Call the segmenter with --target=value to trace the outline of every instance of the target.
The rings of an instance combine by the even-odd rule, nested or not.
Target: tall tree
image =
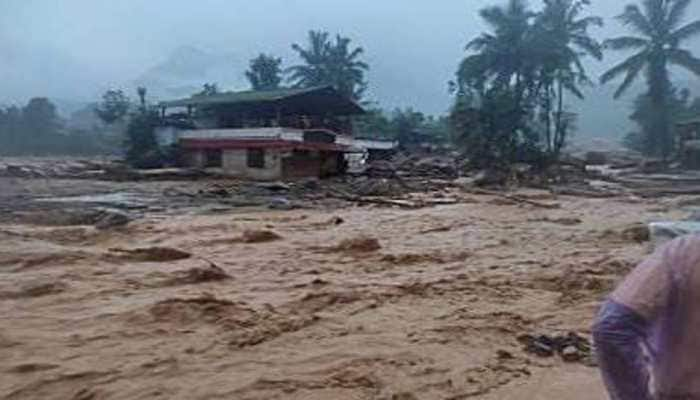
[[[653,136],[648,133],[652,132],[654,120],[654,112],[650,97],[645,93],[636,96],[632,110],[634,111],[628,118],[637,125],[637,129],[627,134],[623,140],[623,144],[628,148],[642,153],[646,155],[653,156],[658,149],[654,148]],[[677,87],[671,87],[668,98],[668,104],[670,116],[674,120],[682,120],[692,118],[696,118],[700,111],[700,98],[691,99],[691,91],[685,88],[679,90]]]
[[[249,68],[245,74],[250,83],[253,90],[274,90],[279,88],[282,81],[282,59],[271,55],[261,54],[250,61]]]
[[[351,48],[351,39],[337,35],[329,50],[329,61],[328,65],[329,77],[332,85],[341,93],[355,100],[360,100],[363,96],[367,88],[367,83],[365,79],[365,74],[369,69],[369,65],[360,59],[364,53],[364,49],[360,47]]]
[[[473,53],[462,61],[458,73],[458,85],[460,90],[477,89],[482,95],[488,86],[501,89],[513,85],[521,98],[524,93],[526,78],[534,73],[530,54],[532,35],[532,20],[535,15],[528,7],[524,0],[509,0],[506,5],[492,6],[482,9],[479,14],[489,27],[491,32],[484,33],[467,44],[466,50]]]
[[[291,67],[288,71],[290,75],[289,79],[295,87],[332,86],[342,94],[355,100],[361,99],[367,86],[365,79],[365,74],[369,69],[369,65],[361,59],[364,53],[364,49],[360,47],[351,48],[351,39],[337,35],[332,42],[328,33],[321,31],[309,31],[307,48],[295,43],[292,47],[300,57],[302,64]]]
[[[545,148],[552,156],[557,157],[567,138],[571,125],[571,114],[565,111],[565,94],[569,93],[580,99],[585,97],[579,88],[579,84],[592,84],[582,62],[582,57],[590,56],[599,61],[603,58],[602,45],[590,36],[589,31],[591,27],[602,27],[603,19],[595,16],[582,16],[583,11],[590,4],[588,0],[545,0],[544,10],[539,14],[535,22],[534,45],[531,50],[539,57],[540,73],[539,79],[543,121],[545,125]]]
[[[48,98],[39,97],[37,98],[32,98],[22,110],[22,126],[25,133],[40,141],[48,139],[59,131],[61,125],[56,107]]]
[[[641,6],[630,4],[617,18],[637,34],[610,39],[605,42],[606,47],[614,51],[633,50],[634,54],[605,73],[600,79],[603,84],[623,76],[625,77],[614,96],[619,99],[644,70],[646,76],[649,100],[651,104],[652,119],[648,132],[651,136],[647,142],[651,149],[658,149],[658,153],[665,159],[669,158],[673,150],[671,111],[669,105],[672,88],[669,75],[669,65],[681,67],[700,77],[700,59],[696,58],[690,51],[680,47],[683,43],[700,34],[700,19],[686,24],[682,23],[692,0],[643,0]]]
[[[163,155],[156,138],[155,130],[160,120],[157,108],[149,106],[146,99],[147,89],[143,87],[138,87],[137,92],[141,105],[136,111],[132,113],[127,124],[126,135],[126,160],[133,166],[140,168],[152,168],[162,166],[163,160]]]
[[[128,113],[130,106],[130,102],[127,96],[123,92],[122,90],[109,90],[102,95],[102,100],[95,108],[95,113],[102,121],[108,125],[110,125],[124,118]]]
[[[325,85],[330,83],[327,70],[328,56],[330,44],[328,32],[311,30],[308,34],[308,43],[306,48],[298,44],[293,44],[292,49],[297,53],[303,63],[293,66],[288,69],[290,82],[299,87],[311,87]]]
[[[512,163],[519,159],[523,148],[533,149],[537,142],[530,121],[535,105],[533,101],[538,91],[537,76],[539,59],[533,50],[535,45],[535,33],[533,24],[536,14],[530,10],[524,0],[509,0],[505,5],[491,6],[481,10],[480,15],[490,28],[489,32],[484,33],[467,44],[466,49],[470,54],[460,64],[457,74],[457,81],[454,85],[457,95],[451,116],[455,139],[464,149],[472,164],[480,168]]]

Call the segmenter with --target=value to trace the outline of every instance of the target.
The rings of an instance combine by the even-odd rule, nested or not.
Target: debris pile
[[[587,364],[592,364],[592,353],[590,341],[574,332],[571,332],[566,335],[539,335],[535,336],[530,334],[522,335],[517,338],[518,342],[523,345],[526,352],[541,357],[553,357],[557,355],[566,362],[583,362]]]
[[[368,165],[364,174],[371,178],[383,178],[387,179],[406,178],[419,178],[442,179],[450,180],[458,178],[460,169],[457,164],[456,157],[449,155],[432,155],[428,156],[412,155],[405,155],[401,154],[396,156],[391,160],[381,160],[375,161]]]

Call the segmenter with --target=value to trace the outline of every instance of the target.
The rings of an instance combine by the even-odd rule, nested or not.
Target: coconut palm
[[[490,27],[492,32],[484,33],[467,44],[466,50],[474,53],[463,60],[459,68],[458,77],[460,87],[471,86],[481,90],[489,83],[499,87],[509,86],[514,83],[518,89],[522,90],[524,77],[531,72],[529,66],[529,42],[531,38],[532,20],[535,15],[528,7],[524,0],[511,0],[504,6],[493,6],[485,8],[480,11],[480,16]]]
[[[602,61],[603,55],[601,44],[589,35],[589,28],[603,25],[602,18],[594,16],[581,16],[589,2],[585,0],[545,0],[545,7],[536,20],[533,51],[540,60],[540,85],[542,89],[543,105],[543,113],[546,126],[546,135],[545,139],[547,150],[555,155],[560,151],[566,139],[568,123],[564,109],[564,99],[566,91],[581,99],[585,98],[579,87],[580,83],[587,84],[591,83],[582,61],[583,56],[589,56]],[[552,135],[552,114],[554,100],[558,101],[554,113],[554,131]]]
[[[246,76],[250,83],[253,90],[272,90],[279,89],[282,78],[282,60],[283,59],[261,53],[260,55],[250,61],[249,65],[249,69],[245,72]]]
[[[634,50],[634,54],[609,70],[601,78],[601,83],[607,83],[619,77],[625,77],[615,93],[615,98],[622,96],[643,71],[646,76],[649,96],[654,113],[650,131],[652,138],[651,145],[660,151],[665,160],[671,154],[673,143],[671,132],[671,122],[668,100],[671,89],[668,66],[674,65],[689,71],[696,75],[700,75],[700,59],[696,58],[690,51],[680,47],[683,43],[700,34],[700,20],[685,24],[681,24],[687,14],[691,0],[643,0],[641,6],[629,4],[618,18],[637,35],[619,37],[605,41],[605,47],[615,51]]]
[[[369,69],[369,65],[360,59],[364,53],[364,49],[360,47],[351,48],[351,39],[337,35],[334,42],[330,47],[327,67],[331,84],[340,92],[353,99],[358,100],[362,98],[367,86],[365,79],[365,74]]]
[[[297,87],[310,87],[328,85],[335,87],[341,93],[353,99],[358,100],[362,97],[366,84],[364,76],[370,66],[359,58],[365,53],[362,47],[350,48],[351,39],[337,35],[334,42],[330,40],[328,32],[318,31],[309,31],[308,44],[306,48],[294,43],[292,47],[304,63],[288,68],[290,82]]]

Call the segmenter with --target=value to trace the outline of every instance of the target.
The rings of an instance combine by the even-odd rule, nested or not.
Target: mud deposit
[[[555,199],[562,207],[555,210],[535,208],[530,205],[494,204],[489,196],[475,196],[476,202],[415,210],[365,207],[327,211],[313,210],[159,214],[153,211],[117,230],[101,231],[91,226],[62,227],[12,221],[0,228],[0,399],[106,399],[380,399],[385,400],[436,399],[603,399],[603,391],[596,368],[582,362],[566,362],[560,357],[541,358],[524,350],[522,335],[589,336],[592,317],[605,294],[644,254],[648,246],[628,230],[634,224],[668,216],[659,203],[624,199]]]

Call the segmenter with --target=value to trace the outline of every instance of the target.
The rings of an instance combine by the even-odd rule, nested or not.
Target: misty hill
[[[241,89],[247,86],[244,75],[244,71],[247,67],[247,62],[241,60],[233,54],[220,54],[212,53],[190,46],[183,46],[176,49],[163,61],[147,70],[133,81],[130,86],[134,87],[141,86],[148,88],[150,94],[155,98],[166,99],[189,96],[200,90],[205,83],[217,83],[220,89]]]

